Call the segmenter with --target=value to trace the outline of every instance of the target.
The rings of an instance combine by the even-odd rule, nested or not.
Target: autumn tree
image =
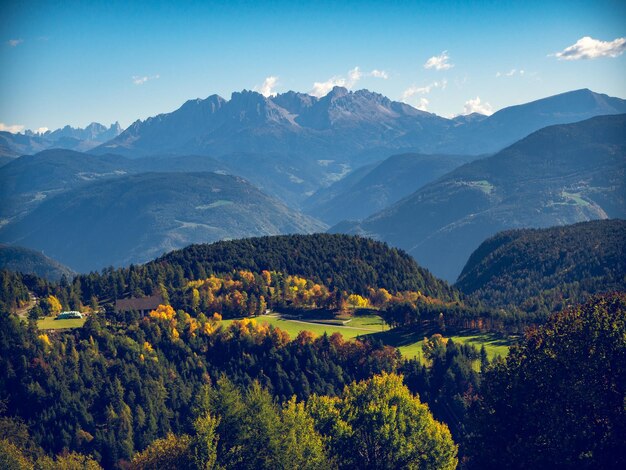
[[[435,421],[427,407],[403,385],[401,375],[383,374],[361,382],[354,382],[345,388],[341,398],[334,398],[313,396],[307,404],[318,429],[328,440],[332,455],[340,468],[386,469],[391,468],[455,469],[457,464],[457,448],[446,425]]]

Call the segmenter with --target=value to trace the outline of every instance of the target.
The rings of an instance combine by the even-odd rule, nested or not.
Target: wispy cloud
[[[420,98],[416,101],[411,99],[416,95],[422,95],[430,93],[434,89],[439,88],[443,90],[447,88],[447,81],[448,80],[444,79],[440,81],[436,81],[424,86],[418,86],[414,85],[406,89],[403,93],[401,97],[401,101],[413,105],[418,109],[424,110],[428,104],[428,100],[424,98]]]
[[[278,76],[267,76],[264,81],[263,84],[255,86],[254,90],[260,93],[266,97],[273,96],[277,95],[274,89],[278,84]]]
[[[25,129],[25,125],[7,125],[3,123],[0,122],[0,131],[3,131],[13,133],[17,133],[21,132]]]
[[[427,111],[427,107],[429,103],[429,100],[423,97],[421,97],[415,105],[415,108],[422,111]]]
[[[15,47],[19,45],[24,42],[23,39],[11,39],[6,42],[10,47]]]
[[[374,69],[374,70],[371,71],[369,75],[376,78],[388,79],[389,77],[388,73],[386,72],[387,71]]]
[[[440,55],[429,58],[424,65],[424,69],[434,69],[439,71],[442,70],[447,70],[455,66],[451,63],[449,61],[450,58],[447,51],[443,51]]]
[[[498,71],[495,76],[498,78],[499,77],[512,77],[516,75],[522,76],[525,75],[525,70],[521,69],[516,69],[514,68],[510,70],[510,71],[502,73],[503,72]]]
[[[157,75],[149,76],[132,76],[132,82],[136,85],[142,85],[146,83],[148,81],[157,79],[161,78],[159,74],[155,74]]]
[[[490,115],[493,114],[492,106],[487,102],[482,102],[478,95],[475,99],[471,99],[465,102],[464,107],[464,112],[461,114],[467,115],[475,112],[486,115]]]
[[[375,78],[388,79],[389,75],[386,71],[375,69],[369,72],[365,72],[361,71],[360,67],[357,66],[347,72],[347,77],[341,75],[332,77],[324,82],[315,82],[312,89],[309,93],[314,96],[318,97],[322,97],[329,93],[335,86],[344,87],[351,90],[363,77],[371,77]]]
[[[609,57],[614,58],[620,56],[626,49],[626,38],[622,37],[611,41],[603,41],[585,36],[572,45],[566,48],[563,51],[548,55],[555,56],[559,60],[570,60],[593,59],[604,57]]]

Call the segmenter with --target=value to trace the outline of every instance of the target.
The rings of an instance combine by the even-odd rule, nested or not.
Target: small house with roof
[[[146,297],[135,297],[124,299],[117,299],[115,303],[115,311],[118,313],[122,313],[134,311],[138,312],[143,316],[147,315],[151,311],[156,309],[159,305],[164,304],[164,298],[160,295],[154,295]]]

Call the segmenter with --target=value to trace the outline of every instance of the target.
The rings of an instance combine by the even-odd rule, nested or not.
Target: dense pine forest
[[[528,229],[503,232],[485,241],[470,257],[455,286],[478,301],[496,308],[504,308],[540,317],[547,317],[550,313],[583,301],[592,294],[614,290],[626,291],[626,221],[618,219],[585,222],[566,226],[543,229]]]
[[[107,270],[54,283],[34,276],[2,271],[2,312],[0,316],[0,466],[4,468],[397,468],[541,468],[549,465],[582,468],[617,468],[626,463],[624,400],[626,377],[626,299],[623,294],[602,294],[545,319],[524,312],[488,309],[418,267],[408,256],[383,244],[356,237],[315,235],[265,238],[190,247],[141,266]],[[265,311],[304,312],[351,312],[377,311],[393,332],[425,331],[419,357],[408,358],[373,334],[347,340],[338,333],[318,335],[303,331],[293,336],[256,318]],[[506,358],[488,359],[485,349],[455,342],[445,332],[454,327],[522,330],[534,324]],[[38,316],[75,308],[89,315],[82,329],[39,330]],[[115,310],[115,298],[158,294],[163,303],[146,314]],[[40,302],[21,318],[13,312],[29,302],[33,294]]]
[[[626,297],[617,294],[594,298],[587,304],[556,315],[543,327],[529,331],[520,347],[505,360],[489,365],[479,352],[435,336],[423,346],[430,367],[402,359],[394,348],[358,341],[345,341],[338,335],[314,338],[305,332],[292,340],[282,331],[248,320],[236,321],[225,329],[218,318],[197,318],[163,305],[145,318],[132,320],[111,315],[92,316],[82,329],[57,334],[37,332],[36,327],[4,312],[0,317],[0,356],[2,411],[0,426],[3,465],[7,468],[53,468],[50,457],[56,455],[60,466],[91,459],[106,468],[175,468],[183,462],[193,468],[296,468],[302,466],[309,468],[455,468],[458,451],[465,466],[480,468],[527,468],[562,462],[583,468],[616,468],[626,460],[624,408]],[[449,427],[432,418],[431,412],[450,421]],[[562,414],[562,402],[573,412]]]

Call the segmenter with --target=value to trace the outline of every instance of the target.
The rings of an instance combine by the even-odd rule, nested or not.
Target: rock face
[[[482,241],[500,231],[514,228],[543,227],[568,224],[595,219],[626,218],[626,115],[596,117],[579,123],[547,127],[492,156],[463,165],[390,207],[371,216],[361,222],[342,222],[331,228],[332,232],[364,234],[379,239],[406,250],[436,275],[451,281],[456,279],[469,256]]]

